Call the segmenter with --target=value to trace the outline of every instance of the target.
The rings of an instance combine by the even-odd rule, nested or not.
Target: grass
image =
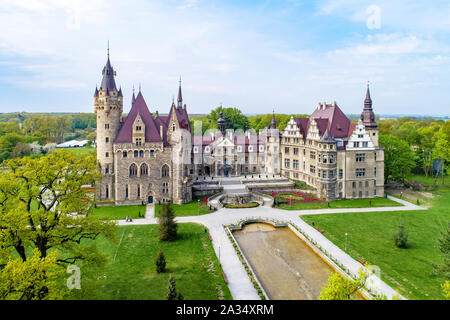
[[[69,150],[74,152],[76,154],[74,155],[81,156],[94,155],[96,154],[96,150],[94,147],[84,146],[85,147],[69,148],[65,148],[61,150]]]
[[[213,210],[210,210],[208,206],[200,204],[200,208],[197,200],[194,200],[190,202],[185,204],[172,204],[172,208],[173,207],[175,212],[175,216],[194,216],[207,214],[213,212]],[[155,215],[157,218],[161,205],[157,204],[155,206]]]
[[[164,300],[166,296],[169,276],[173,275],[176,281],[177,290],[183,294],[185,300],[216,300],[220,297],[227,299],[233,299],[222,277],[222,270],[219,264],[205,228],[199,224],[178,224],[178,240],[174,242],[159,242],[158,237],[158,225],[130,226],[119,227],[117,233],[117,243],[112,243],[101,238],[96,240],[96,246],[106,257],[106,264],[104,270],[96,272],[90,278],[82,277],[82,287],[96,287],[97,295],[80,297],[84,299],[99,299],[126,300],[130,299],[145,300]],[[166,272],[160,274],[156,273],[155,260],[159,249],[163,250],[166,257]],[[205,266],[204,271],[201,264]]]
[[[292,205],[286,204],[280,206],[279,209],[292,210],[319,209],[336,208],[358,208],[375,207],[379,207],[402,206],[399,203],[389,199],[382,197],[377,198],[367,199],[341,200],[331,201],[328,203],[326,202],[306,200],[293,203]]]
[[[408,176],[407,175],[407,180],[411,182],[412,181],[414,180],[419,182],[422,184],[426,187],[434,187],[434,177],[430,176],[420,175],[416,174],[412,174]],[[450,187],[450,177],[446,176],[444,176],[444,183],[442,180],[442,176],[440,176],[437,181],[437,186],[443,186]]]
[[[109,206],[93,208],[91,215],[101,219],[105,218],[113,220],[125,220],[127,215],[135,219],[143,218],[144,214],[145,216],[146,207],[141,205],[133,205],[131,206]],[[139,211],[140,213],[142,217],[139,217]]]
[[[433,275],[433,264],[442,264],[443,256],[438,247],[438,240],[450,221],[450,188],[445,188],[432,192],[436,197],[432,200],[433,205],[429,210],[423,211],[394,212],[353,213],[304,216],[300,217],[310,224],[314,222],[317,227],[325,230],[324,235],[344,251],[345,245],[345,233],[348,233],[348,253],[357,260],[361,257],[368,262],[381,268],[381,278],[406,297],[412,299],[442,299],[441,286],[445,279],[441,276]],[[395,247],[392,236],[402,221],[409,235],[407,249],[400,249]]]

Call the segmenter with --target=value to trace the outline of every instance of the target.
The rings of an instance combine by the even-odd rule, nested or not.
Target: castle
[[[194,182],[207,177],[220,178],[247,175],[281,175],[294,180],[300,180],[317,189],[318,196],[330,200],[348,198],[369,198],[384,195],[384,151],[378,144],[378,129],[368,88],[363,112],[359,123],[351,122],[336,104],[320,104],[309,118],[291,118],[283,133],[277,130],[274,115],[269,127],[260,133],[226,130],[222,113],[217,123],[217,129],[203,134],[193,134],[186,106],[183,101],[180,79],[177,104],[173,100],[167,117],[159,115],[158,111],[151,113],[140,89],[137,95],[133,92],[131,109],[127,116],[123,116],[123,94],[121,88],[117,89],[115,79],[116,73],[111,64],[108,51],[107,62],[102,72],[103,78],[100,88],[95,88],[94,105],[97,122],[97,157],[103,177],[97,183],[96,198],[100,203],[120,205],[162,202],[185,203],[192,200]]]

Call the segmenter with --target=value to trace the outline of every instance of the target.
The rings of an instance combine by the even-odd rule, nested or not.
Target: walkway
[[[261,207],[245,209],[221,209],[210,214],[199,216],[181,217],[177,217],[176,221],[180,223],[186,223],[190,222],[197,223],[204,225],[209,229],[212,239],[213,246],[217,256],[220,257],[220,262],[229,282],[228,285],[232,295],[235,300],[258,300],[259,296],[253,286],[228,237],[224,228],[225,225],[236,224],[243,220],[254,218],[259,218],[289,223],[293,225],[304,233],[325,251],[329,253],[338,264],[342,265],[354,275],[358,274],[361,264],[355,260],[335,245],[314,228],[309,225],[300,218],[301,215],[326,214],[354,212],[406,211],[411,210],[425,210],[425,209],[410,203],[393,197],[388,197],[392,200],[402,204],[405,206],[393,207],[361,208],[339,209],[327,209],[290,211],[266,207]],[[369,278],[368,287],[386,295],[389,299],[396,293],[393,289],[374,275]],[[118,221],[118,225],[140,225],[153,224],[157,223],[157,219],[153,218],[146,219],[137,219],[130,223],[123,220]]]

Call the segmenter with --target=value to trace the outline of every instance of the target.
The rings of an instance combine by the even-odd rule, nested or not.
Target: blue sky
[[[336,102],[347,113],[358,113],[362,110],[366,84],[370,81],[375,113],[450,115],[450,1],[406,0],[402,1],[326,0],[312,2],[296,0],[261,1],[213,0],[118,1],[110,0],[0,0],[0,112],[93,112],[93,95],[95,88],[101,81],[101,71],[106,61],[106,41],[110,41],[112,63],[117,72],[117,84],[122,86],[125,98],[124,111],[128,113],[133,85],[140,86],[151,111],[168,112],[172,98],[177,93],[178,77],[182,76],[184,98],[190,113],[204,113],[219,105],[239,107],[246,113],[270,113],[274,107],[278,113],[311,113],[319,101]]]

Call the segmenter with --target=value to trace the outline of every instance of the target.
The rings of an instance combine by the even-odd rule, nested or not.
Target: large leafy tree
[[[225,121],[225,129],[241,129],[245,131],[250,128],[249,122],[246,116],[242,112],[242,111],[237,108],[228,108],[218,107],[210,112],[210,113],[207,117],[211,124],[215,127],[220,116],[220,112],[223,112],[223,117]]]
[[[358,291],[364,288],[367,279],[369,275],[367,270],[363,270],[361,269],[356,279],[349,279],[342,276],[339,273],[335,272],[330,276],[327,282],[323,288],[318,298],[320,300],[351,300],[355,298]]]
[[[414,158],[414,154],[407,142],[395,136],[387,135],[380,135],[380,145],[385,148],[384,154],[385,160],[384,159],[385,167],[385,181],[387,182],[392,179],[400,181],[404,181],[406,177],[411,171],[411,170],[415,165]]]
[[[90,184],[99,177],[98,168],[95,157],[91,156],[83,157],[76,157],[72,152],[58,151],[37,159],[25,158],[5,161],[4,165],[7,169],[0,174],[0,255],[0,271],[4,273],[11,269],[10,264],[15,262],[9,258],[16,256],[24,263],[36,257],[33,263],[21,267],[34,266],[40,263],[50,263],[44,259],[53,254],[55,267],[64,270],[68,264],[99,263],[103,262],[102,256],[96,249],[94,244],[88,245],[82,242],[87,239],[95,240],[101,233],[108,238],[112,239],[115,233],[115,226],[113,222],[102,221],[85,215],[91,207],[94,201],[93,196],[84,186]],[[24,295],[27,299],[44,298],[42,292],[50,294],[51,285],[39,292]]]

